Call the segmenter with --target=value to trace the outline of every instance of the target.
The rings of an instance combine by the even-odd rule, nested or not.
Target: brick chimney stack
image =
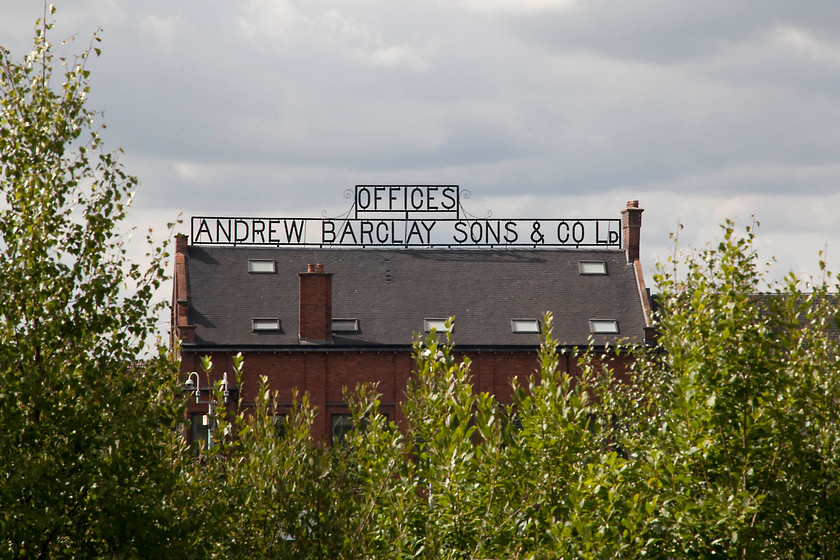
[[[299,339],[301,343],[312,344],[332,344],[332,273],[325,273],[323,264],[309,264],[306,272],[299,272]]]
[[[195,342],[195,325],[188,322],[189,300],[186,275],[188,243],[188,236],[178,233],[175,237],[175,271],[173,279],[173,299],[171,313],[171,338],[170,342],[173,346],[176,339],[182,342]]]
[[[632,263],[640,259],[640,233],[643,209],[639,208],[639,200],[627,201],[626,209],[621,212],[622,216],[622,239],[628,264]]]
[[[188,246],[188,237],[184,234],[179,233],[175,235],[176,249],[176,254],[186,254]]]

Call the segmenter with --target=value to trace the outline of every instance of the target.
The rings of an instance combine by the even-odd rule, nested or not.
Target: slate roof
[[[333,347],[409,347],[416,333],[424,331],[424,318],[456,317],[452,340],[457,348],[533,348],[539,344],[539,335],[512,333],[511,318],[541,319],[546,310],[554,313],[554,335],[562,345],[586,345],[590,337],[590,319],[618,320],[619,335],[593,335],[596,346],[615,342],[644,343],[645,319],[634,267],[627,263],[623,250],[438,249],[332,249],[207,246],[189,246],[187,252],[188,321],[195,326],[195,342],[183,345],[201,348],[298,348],[299,272],[306,272],[308,264],[323,263],[325,272],[332,273],[333,317],[359,319],[359,334],[336,333]],[[252,332],[252,318],[280,318],[281,332]],[[276,274],[248,273],[248,259],[275,259]],[[581,275],[580,261],[606,262],[607,275]]]

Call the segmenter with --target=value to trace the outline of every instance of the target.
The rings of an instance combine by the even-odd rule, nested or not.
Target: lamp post
[[[212,392],[208,386],[209,401],[200,401],[200,378],[197,372],[191,372],[185,382],[185,386],[186,392],[193,392],[197,404],[208,404],[208,412],[204,417],[203,422],[207,427],[207,449],[211,448],[213,444],[213,434],[215,426],[216,401],[212,396]],[[236,387],[231,387],[228,378],[227,372],[224,372],[221,386],[223,394],[223,401],[226,406],[231,398],[231,393],[235,391]]]

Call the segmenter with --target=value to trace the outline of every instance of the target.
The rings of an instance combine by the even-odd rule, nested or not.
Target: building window
[[[579,264],[580,275],[607,275],[607,269],[606,262],[594,261],[580,261]]]
[[[276,318],[252,318],[252,329],[254,332],[279,331],[280,329],[280,320]]]
[[[256,273],[271,274],[276,273],[276,261],[269,259],[252,259],[248,261],[248,273]]]
[[[346,318],[334,318],[332,321],[332,332],[345,333],[356,333],[360,332],[359,323],[358,319]]]
[[[523,428],[521,417],[518,412],[512,412],[509,416],[503,414],[500,418],[502,425],[503,430],[508,430],[512,433],[520,432]]]
[[[532,334],[540,334],[540,324],[538,319],[511,319],[511,327],[513,333]]]
[[[593,319],[589,321],[591,334],[619,334],[618,322],[614,320]]]
[[[206,414],[198,413],[191,416],[191,426],[190,441],[192,449],[196,454],[200,450],[207,450],[208,432],[208,418]]]
[[[286,414],[275,414],[273,420],[274,418],[274,433],[276,438],[280,439],[284,438],[286,434]]]
[[[347,435],[353,428],[352,416],[348,414],[333,414],[331,417],[331,441],[335,444],[343,444]]]
[[[353,428],[353,419],[351,414],[331,414],[331,442],[335,444],[344,444],[347,435]],[[365,415],[361,421],[360,429],[363,433],[369,425],[370,421],[369,416]],[[386,424],[389,422],[389,415],[385,413],[378,414],[383,418]]]
[[[424,321],[424,328],[425,332],[430,332],[434,329],[437,333],[451,332],[447,325],[446,326],[447,319],[439,318],[425,318]]]

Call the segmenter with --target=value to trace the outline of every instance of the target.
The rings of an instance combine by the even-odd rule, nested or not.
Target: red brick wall
[[[261,377],[267,376],[270,389],[278,392],[281,412],[286,412],[291,405],[293,388],[298,388],[299,393],[309,392],[311,404],[319,411],[313,429],[314,434],[328,440],[330,433],[330,415],[348,413],[343,394],[344,387],[352,388],[363,382],[378,382],[378,389],[381,394],[382,411],[399,424],[403,419],[398,404],[404,400],[404,391],[409,377],[415,369],[414,359],[409,351],[370,351],[314,350],[307,352],[290,352],[278,351],[250,352],[245,355],[245,378],[241,389],[243,403],[251,403],[255,400]],[[511,377],[519,377],[521,385],[526,385],[528,376],[536,372],[539,364],[535,352],[503,352],[484,351],[468,353],[471,360],[470,370],[475,391],[493,394],[502,403],[511,403]],[[214,370],[212,379],[220,379],[223,371],[232,372],[232,352],[213,353]],[[195,353],[183,351],[181,368],[184,373],[201,370],[200,357]],[[560,355],[559,369],[578,376],[580,369],[575,359],[570,356]],[[620,359],[611,365],[616,366],[620,376],[625,376],[625,363]],[[205,412],[206,406],[192,403],[190,412]],[[202,387],[206,386],[206,377],[202,374]],[[456,359],[461,360],[464,354],[455,353]]]

